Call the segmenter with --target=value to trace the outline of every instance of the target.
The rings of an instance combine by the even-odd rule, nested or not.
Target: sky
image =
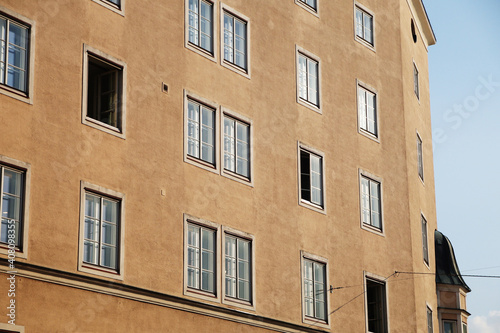
[[[500,275],[500,173],[500,140],[500,0],[423,0],[437,39],[437,44],[429,48],[430,85],[436,195],[438,229],[448,237],[453,245],[460,270],[463,275]],[[500,333],[500,279],[490,278],[463,277],[472,290],[467,297],[467,309],[472,314],[469,318],[469,333]]]

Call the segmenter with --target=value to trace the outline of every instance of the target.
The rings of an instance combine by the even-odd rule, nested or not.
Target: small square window
[[[32,56],[33,40],[32,21],[0,6],[0,92],[4,94],[28,103],[32,103],[33,69],[33,54]]]
[[[120,137],[124,138],[125,110],[125,105],[126,69],[124,63],[89,47],[85,45],[84,64],[84,82],[82,112],[82,122],[88,125],[102,130]]]
[[[355,10],[355,21],[356,39],[365,43],[372,47],[374,46],[374,38],[373,15],[368,12],[368,11],[363,9],[356,5]]]
[[[368,177],[362,172],[360,175],[361,211],[361,217],[362,227],[372,231],[383,232],[382,205],[382,194],[380,181]]]
[[[377,104],[377,100],[376,93],[358,84],[358,118],[359,128],[361,133],[366,134],[371,137],[378,138],[378,123]]]
[[[224,288],[224,295],[223,302],[244,307],[250,309],[254,309],[254,287],[253,283],[254,279],[253,258],[253,236],[248,234],[244,233],[228,228],[224,228],[223,239],[223,244],[224,276],[223,280]]]
[[[252,134],[251,133],[251,124],[249,120],[234,114],[230,114],[226,110],[223,117],[223,170],[223,175],[228,176],[236,180],[239,180],[247,183],[252,180],[251,147]]]
[[[428,265],[429,265],[429,261],[428,232],[428,225],[426,220],[422,214],[421,218],[422,238],[423,254],[424,262]]]
[[[319,112],[320,106],[320,94],[319,59],[304,50],[297,48],[297,101],[301,104]]]
[[[214,5],[211,1],[201,0],[187,0],[187,35],[188,47],[194,47],[195,50],[198,50],[203,52],[211,57],[214,55]]]
[[[249,77],[249,39],[250,41],[249,19],[242,15],[237,13],[232,9],[222,4],[221,25],[222,29],[221,34],[221,51],[222,57],[221,61],[222,65],[239,73]]]
[[[27,244],[28,216],[29,182],[30,168],[29,164],[17,161],[0,155],[0,211],[2,212],[0,234],[0,253],[8,254],[8,249],[15,249],[17,257],[27,258]]]
[[[123,195],[117,192],[111,191],[82,181],[81,188],[82,193],[81,214],[81,222],[80,257],[79,270],[108,277],[122,279],[123,227]]]
[[[365,279],[366,311],[367,325],[369,333],[387,333],[388,329],[386,293],[386,286],[385,282],[366,277]]]
[[[419,135],[417,133],[417,153],[418,171],[418,175],[423,182],[424,178],[423,157],[423,146],[422,141]]]
[[[414,64],[413,68],[414,88],[414,92],[417,98],[418,100],[419,98],[419,72],[417,67],[415,63]]]

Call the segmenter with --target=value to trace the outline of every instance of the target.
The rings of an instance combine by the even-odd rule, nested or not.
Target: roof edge
[[[423,0],[406,0],[411,2],[416,11],[416,14],[421,24],[423,32],[429,46],[436,44],[437,40],[429,18],[428,14],[424,5]]]

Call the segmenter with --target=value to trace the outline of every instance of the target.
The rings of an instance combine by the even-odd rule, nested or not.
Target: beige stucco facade
[[[188,0],[152,1],[122,1],[119,7],[106,0],[64,0],[36,1],[0,0],[0,13],[7,21],[28,25],[30,37],[28,76],[30,87],[22,91],[0,83],[0,166],[17,170],[24,175],[22,241],[16,253],[15,332],[267,332],[368,332],[367,280],[373,279],[384,286],[385,322],[379,332],[428,332],[427,308],[432,310],[434,324],[439,319],[434,275],[417,276],[394,272],[435,272],[433,237],[436,223],[427,51],[436,41],[420,0],[355,1],[317,0],[316,9],[297,0],[209,0],[213,10],[213,51],[207,52],[189,42]],[[93,193],[120,203],[116,269],[87,264],[83,253],[85,193]],[[118,126],[109,126],[89,117],[87,99],[92,55],[119,69]],[[187,227],[190,222],[215,232],[214,293],[194,292],[187,284]],[[250,302],[226,297],[224,255],[226,234],[251,242]],[[214,110],[214,163],[204,163],[188,155],[188,100],[195,101]],[[244,177],[224,168],[224,121],[228,116],[250,127],[249,175]],[[326,295],[325,320],[305,314],[303,259],[324,265]],[[246,22],[246,66],[242,68],[224,61],[224,12]],[[301,197],[300,156],[302,150],[321,158],[322,204],[315,204]],[[305,56],[318,64],[319,103],[309,103],[298,96],[298,57]],[[380,184],[381,228],[374,228],[362,222],[361,178]],[[359,128],[358,85],[376,94],[377,133],[373,136]],[[4,241],[0,254],[0,309],[9,306],[8,247]],[[356,36],[355,13],[358,8],[373,18],[373,46]],[[427,222],[429,263],[423,261],[422,216]],[[417,136],[422,140],[423,180],[419,176]],[[414,68],[418,69],[419,97],[414,90]],[[8,324],[9,317],[0,315],[0,323]]]

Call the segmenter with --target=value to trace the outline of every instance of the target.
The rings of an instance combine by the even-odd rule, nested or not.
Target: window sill
[[[241,183],[251,187],[254,187],[253,182],[251,179],[240,175],[228,170],[222,168],[221,175],[230,179]]]
[[[219,172],[218,168],[217,166],[192,156],[185,154],[184,158],[184,162],[198,167],[211,172],[218,174]]]
[[[124,9],[124,1],[122,0],[122,3],[120,7],[104,0],[91,0],[98,4],[120,15],[124,17],[125,16]]]
[[[328,329],[330,329],[330,326],[328,322],[326,321],[310,317],[304,316],[303,321],[304,324],[307,324],[312,326],[316,326]]]
[[[15,249],[15,255],[14,259],[16,260],[19,259],[27,259],[27,254],[28,253],[24,252],[16,246]],[[6,256],[9,256],[9,249],[8,244],[4,243],[1,243],[0,246],[0,254],[2,254]]]
[[[245,301],[241,300],[225,296],[223,299],[222,303],[228,305],[239,307],[248,310],[255,311],[255,306],[251,303],[253,302]]]
[[[249,67],[245,69],[231,63],[227,61],[222,58],[221,61],[221,65],[226,68],[232,70],[232,71],[241,75],[247,78],[247,79],[251,79],[250,75],[249,66],[246,67]]]
[[[379,137],[361,128],[358,128],[358,133],[380,144],[380,140]]]
[[[312,14],[318,18],[319,18],[318,8],[316,8],[316,9],[310,6],[299,0],[295,0],[295,3],[305,10]]]
[[[316,112],[320,114],[322,114],[320,107],[301,98],[297,96],[297,103]]]
[[[215,51],[214,53],[212,53],[186,40],[185,47],[191,51],[192,51],[216,63],[217,63]]]
[[[87,116],[83,119],[82,120],[82,124],[95,128],[118,137],[125,140],[125,136],[124,132],[117,128],[104,123],[94,119]]]
[[[326,208],[308,201],[304,200],[301,197],[299,200],[299,205],[301,206],[326,215]]]
[[[117,270],[108,269],[104,267],[97,266],[87,263],[79,263],[79,265],[78,270],[82,272],[109,278],[117,280],[123,280],[123,273],[120,274]]]
[[[362,223],[361,228],[364,230],[368,231],[380,236],[385,237],[385,233],[384,229],[381,229],[370,225],[363,222]]]
[[[0,93],[15,99],[31,105],[33,104],[33,99],[31,98],[33,97],[28,94],[15,89],[2,84],[0,86]]]
[[[369,42],[362,38],[356,35],[355,36],[355,40],[362,45],[366,47],[375,53],[376,53],[376,49],[374,45],[375,44],[370,44]]]
[[[185,287],[184,294],[186,296],[193,297],[198,299],[202,299],[208,301],[214,302],[216,303],[220,303],[220,298],[216,294],[196,289],[193,289],[189,287]]]

